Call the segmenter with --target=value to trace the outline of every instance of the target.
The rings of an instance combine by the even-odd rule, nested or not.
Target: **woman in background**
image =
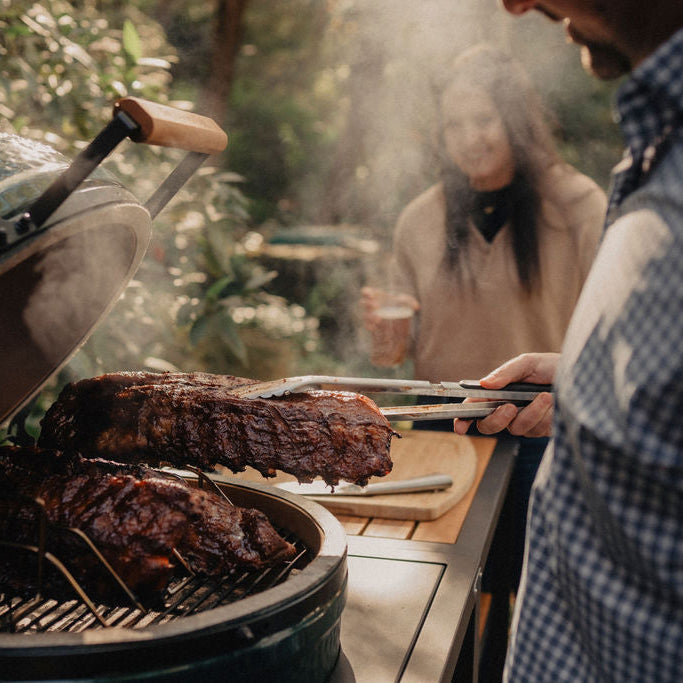
[[[399,293],[398,303],[416,312],[412,328],[388,341],[380,333],[384,323],[378,312],[388,293],[370,287],[362,290],[363,321],[378,342],[371,354],[376,365],[396,365],[404,360],[403,348],[413,358],[415,379],[435,381],[454,381],[481,377],[510,358],[528,351],[559,351],[572,313],[599,243],[606,206],[605,193],[591,180],[560,160],[543,114],[540,99],[522,68],[509,56],[483,44],[466,51],[455,62],[454,69],[440,96],[440,144],[441,180],[414,199],[402,212],[395,228],[391,274],[391,290]],[[508,492],[484,575],[484,590],[493,594],[487,626],[487,639],[481,661],[482,680],[501,680],[507,641],[510,594],[516,592],[522,565],[526,511],[530,491],[547,439],[522,439]],[[415,428],[453,430],[452,420],[444,423],[416,422]]]

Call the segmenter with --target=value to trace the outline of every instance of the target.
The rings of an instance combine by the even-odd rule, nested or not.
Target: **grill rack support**
[[[93,600],[85,589],[69,570],[66,562],[60,556],[47,550],[48,539],[53,542],[61,535],[81,543],[95,559],[98,567],[103,570],[112,584],[120,588],[134,607],[146,613],[146,609],[128,586],[105,558],[92,540],[82,530],[53,524],[48,520],[44,502],[40,497],[33,498],[14,492],[8,492],[6,500],[11,499],[16,505],[17,517],[22,509],[31,508],[37,521],[36,538],[38,544],[18,543],[0,537],[0,546],[22,550],[35,555],[37,564],[37,596],[41,596],[45,587],[45,563],[48,562],[66,581],[80,599],[103,626],[107,626],[97,611]],[[16,524],[30,524],[29,520],[15,519]],[[5,524],[11,525],[11,521]]]
[[[151,613],[140,601],[102,554],[93,541],[81,530],[52,524],[48,519],[43,500],[14,493],[8,494],[17,504],[17,511],[24,505],[32,508],[38,521],[36,530],[37,544],[17,543],[0,537],[0,547],[9,547],[34,555],[37,563],[38,581],[36,595],[28,602],[3,593],[0,586],[0,632],[14,633],[21,629],[17,625],[32,612],[36,619],[29,620],[30,630],[42,630],[34,624],[40,620],[39,613],[52,609],[53,598],[44,596],[44,567],[46,562],[58,572],[74,592],[75,600],[85,606],[88,613],[77,621],[89,627],[111,628],[125,621],[144,624]],[[163,609],[152,614],[155,621],[163,621],[177,616],[197,613],[251,594],[265,590],[284,581],[304,561],[310,550],[299,538],[283,529],[277,531],[288,541],[293,542],[298,551],[293,559],[259,570],[246,570],[231,577],[221,577],[216,580],[196,574],[175,547],[173,552],[188,575],[177,579],[169,585],[162,598]],[[121,589],[129,602],[129,606],[116,605],[115,620],[106,620],[102,614],[113,609],[105,604],[98,604],[69,570],[67,561],[47,549],[48,540],[54,542],[61,535],[71,540],[75,540],[87,549],[113,586]],[[231,505],[235,505],[217,483],[198,468],[191,467],[191,471],[197,476],[197,488],[211,490],[226,500]],[[187,484],[187,479],[176,472],[160,469],[159,473]]]

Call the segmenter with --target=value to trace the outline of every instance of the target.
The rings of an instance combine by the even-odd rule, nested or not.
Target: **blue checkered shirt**
[[[618,110],[628,152],[615,170],[604,238],[567,333],[556,380],[557,399],[554,435],[535,481],[530,507],[524,572],[515,611],[505,674],[510,681],[629,681],[683,681],[683,29],[637,67],[619,90]]]

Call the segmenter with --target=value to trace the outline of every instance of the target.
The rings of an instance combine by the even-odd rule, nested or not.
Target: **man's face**
[[[502,0],[504,7],[513,14],[521,14],[531,9],[539,11],[554,21],[563,21],[569,38],[581,47],[583,66],[598,77],[604,79],[616,78],[630,71],[641,56],[633,39],[634,27],[641,26],[647,15],[647,0]]]

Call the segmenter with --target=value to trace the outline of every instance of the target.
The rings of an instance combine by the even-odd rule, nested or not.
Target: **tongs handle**
[[[553,388],[552,384],[541,384],[518,382],[514,382],[506,385],[499,390],[495,391],[506,392],[532,392],[537,393],[552,392]],[[483,389],[479,380],[462,380],[458,383],[465,389],[479,390]]]
[[[224,150],[228,141],[227,135],[212,119],[193,113],[134,97],[126,97],[118,100],[114,106],[114,116],[119,112],[124,112],[138,124],[139,129],[128,136],[134,141],[166,147],[170,147],[203,154],[215,154]]]
[[[472,402],[449,404],[431,404],[412,406],[381,407],[382,414],[391,422],[404,421],[419,421],[463,418],[467,419],[485,417],[502,405],[508,403],[518,406],[526,406],[538,394],[544,392],[552,392],[552,385],[546,384],[518,383],[511,383],[499,390],[484,390],[478,380],[461,380],[458,385],[473,395],[486,391],[491,394],[490,397],[498,400]],[[524,397],[524,393],[528,393],[528,397]]]

